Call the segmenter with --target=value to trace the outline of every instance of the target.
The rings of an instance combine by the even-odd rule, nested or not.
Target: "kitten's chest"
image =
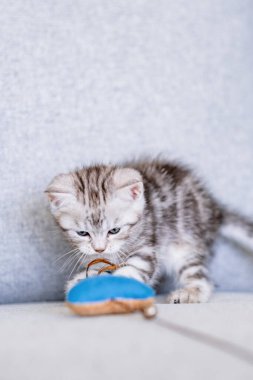
[[[179,272],[181,268],[185,265],[191,254],[190,246],[186,243],[174,242],[168,241],[167,242],[165,238],[157,248],[158,265],[162,273],[170,274],[171,275]]]

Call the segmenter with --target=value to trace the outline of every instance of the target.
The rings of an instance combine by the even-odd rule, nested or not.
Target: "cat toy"
[[[156,314],[156,309],[154,303],[155,294],[153,289],[149,286],[137,280],[121,276],[111,275],[111,272],[123,266],[114,264],[107,260],[102,258],[100,259],[95,259],[88,264],[86,271],[86,279],[82,280],[69,290],[66,296],[66,304],[74,313],[83,316],[91,316],[109,314],[118,314],[131,313],[137,311],[141,311],[146,318],[153,318]],[[98,271],[98,276],[93,277],[89,277],[89,271],[90,267],[100,263],[108,264]],[[100,276],[100,273],[108,272],[108,275]]]

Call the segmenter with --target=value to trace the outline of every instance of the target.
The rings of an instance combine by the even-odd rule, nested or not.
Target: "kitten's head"
[[[133,169],[101,166],[95,166],[86,168],[67,174],[61,174],[55,177],[46,190],[50,204],[51,211],[57,222],[74,246],[79,249],[82,253],[89,255],[96,254],[125,254],[127,249],[136,238],[139,232],[145,203],[143,191],[143,186],[141,174],[137,171]]]

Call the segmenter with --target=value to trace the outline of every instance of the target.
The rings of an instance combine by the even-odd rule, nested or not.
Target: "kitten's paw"
[[[73,279],[68,281],[65,285],[65,293],[68,293],[72,287],[73,288],[81,279],[77,280],[75,278]]]
[[[113,275],[126,277],[135,279],[139,281],[143,282],[143,278],[140,273],[136,268],[127,265],[118,269],[113,272]]]
[[[65,291],[66,293],[70,291],[69,290],[82,280],[86,278],[86,272],[82,272],[78,274],[72,278],[74,279],[68,281],[65,286]],[[88,276],[91,277],[95,276],[99,273],[98,272],[97,270],[91,270],[93,269],[89,270]]]
[[[184,289],[179,289],[173,292],[168,296],[167,301],[169,303],[179,304],[180,303],[198,303],[205,302],[207,301],[209,297],[205,296],[205,294],[198,288],[182,288]]]

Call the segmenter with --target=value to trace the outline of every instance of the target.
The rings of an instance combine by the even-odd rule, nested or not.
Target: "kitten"
[[[51,211],[57,222],[67,237],[80,253],[80,260],[87,256],[92,261],[95,255],[111,257],[111,262],[116,260],[123,265],[113,273],[117,275],[131,277],[155,287],[164,267],[176,280],[179,287],[168,296],[168,303],[187,303],[204,302],[208,300],[212,291],[212,284],[209,276],[208,265],[214,241],[219,233],[230,236],[232,231],[235,238],[244,236],[246,242],[253,246],[253,223],[238,215],[223,208],[210,194],[190,170],[180,165],[164,161],[155,160],[153,161],[134,162],[116,166],[108,166],[100,165],[85,167],[67,174],[60,174],[53,179],[46,191],[50,204]],[[85,270],[75,276],[67,285],[68,289],[85,277]]]

